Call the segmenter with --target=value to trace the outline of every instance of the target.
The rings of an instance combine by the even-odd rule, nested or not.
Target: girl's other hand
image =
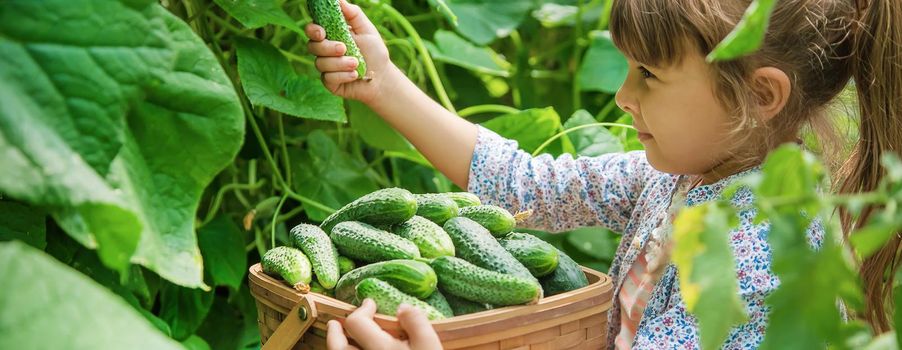
[[[327,327],[327,347],[331,350],[361,349],[354,346],[349,345],[345,332],[365,350],[388,349],[406,350],[410,349],[423,350],[434,350],[443,349],[437,334],[432,327],[424,313],[414,307],[407,305],[401,305],[398,310],[397,317],[402,329],[408,334],[408,340],[403,341],[395,338],[380,328],[375,322],[373,318],[376,312],[376,303],[371,299],[365,299],[359,308],[352,312],[344,322],[344,325],[336,320],[329,320]]]
[[[349,56],[343,56],[346,51],[345,43],[325,39],[325,31],[321,26],[311,23],[306,26],[305,31],[310,40],[308,44],[308,51],[317,57],[315,61],[315,67],[322,73],[321,77],[326,88],[334,94],[340,97],[354,99],[368,104],[377,99],[378,95],[385,87],[381,86],[391,74],[400,73],[390,60],[387,48],[373,23],[369,20],[359,6],[350,4],[345,0],[340,0],[341,8],[351,29],[352,36],[359,48],[367,66],[367,79],[359,79],[356,70],[357,60]]]

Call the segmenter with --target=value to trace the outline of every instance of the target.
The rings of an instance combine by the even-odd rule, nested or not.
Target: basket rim
[[[610,295],[613,287],[611,278],[605,274],[584,266],[580,266],[590,281],[589,285],[575,290],[540,299],[537,303],[528,305],[513,305],[445,319],[429,321],[437,331],[448,330],[464,325],[470,327],[477,324],[490,323],[503,319],[508,319],[530,315],[542,311],[563,307],[581,300],[594,299],[600,296]],[[282,282],[262,272],[261,263],[256,263],[249,268],[248,277],[252,284],[256,284],[269,291],[297,302],[303,297],[312,299],[318,304],[324,304],[349,313],[355,310],[357,306],[317,293],[310,293],[304,294],[289,287]],[[397,326],[397,317],[377,313],[374,318],[381,326]],[[597,303],[588,306],[594,308],[598,306],[609,308],[612,301],[611,296],[607,296],[601,306]],[[258,295],[252,291],[252,295],[257,299],[266,298]]]

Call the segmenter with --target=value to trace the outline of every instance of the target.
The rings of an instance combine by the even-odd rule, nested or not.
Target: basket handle
[[[271,337],[263,345],[261,350],[283,350],[292,349],[306,332],[313,324],[317,317],[317,311],[314,303],[310,303],[309,299],[302,295],[298,303],[289,312],[281,323],[275,330]]]

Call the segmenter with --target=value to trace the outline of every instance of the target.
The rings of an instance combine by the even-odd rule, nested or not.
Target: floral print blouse
[[[659,172],[649,165],[643,151],[574,158],[567,153],[555,159],[547,154],[534,157],[519,149],[516,141],[506,139],[481,126],[471,163],[467,190],[479,196],[485,204],[499,205],[513,212],[532,210],[532,214],[520,227],[556,232],[565,231],[584,226],[602,226],[623,234],[609,273],[614,283],[614,296],[618,295],[624,278],[655,227],[659,225],[670,204],[670,198],[682,176]],[[749,314],[749,322],[733,328],[722,348],[727,349],[754,349],[762,342],[767,321],[768,309],[764,299],[778,286],[779,281],[771,270],[771,251],[767,241],[769,223],[754,224],[755,209],[739,210],[740,226],[729,233],[736,264],[739,292]],[[669,264],[654,288],[637,329],[633,344],[634,349],[698,349],[700,341],[697,321],[687,310],[681,297],[676,266]],[[689,191],[685,198],[685,206],[692,206],[717,198],[730,182],[760,168],[754,168],[725,178],[714,184],[698,186]],[[608,318],[607,344],[612,348],[620,326],[620,304],[615,296]],[[755,200],[750,190],[742,188],[730,201],[738,207],[747,207]],[[808,238],[812,245],[819,246],[824,232],[818,225],[812,225]]]

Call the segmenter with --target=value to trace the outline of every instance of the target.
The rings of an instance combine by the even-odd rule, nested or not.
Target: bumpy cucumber
[[[478,196],[474,194],[467,192],[450,192],[448,193],[444,193],[445,196],[447,196],[456,202],[459,208],[461,208],[473,206],[477,206],[482,204]]]
[[[493,308],[490,304],[474,302],[452,295],[454,294],[446,293],[444,295],[455,316],[463,315],[490,310]]]
[[[373,277],[386,281],[405,293],[421,298],[426,298],[436,290],[437,282],[437,276],[431,267],[427,264],[419,261],[409,260],[390,260],[362,266],[351,271],[341,277],[335,289],[335,298],[356,305],[354,289],[358,282],[366,278]]]
[[[309,259],[299,250],[295,248],[284,246],[280,246],[269,250],[263,255],[261,263],[263,272],[269,275],[282,278],[287,283],[297,289],[303,291],[309,290],[309,285],[312,279],[312,268]]]
[[[356,265],[354,261],[347,257],[339,255],[338,258],[339,272],[341,276],[342,276],[355,269]]]
[[[588,285],[588,281],[580,266],[562,251],[558,250],[559,260],[558,266],[551,274],[540,279],[540,281],[547,296],[558,294],[584,287]]]
[[[550,244],[532,235],[526,233],[512,232],[504,238],[498,240],[500,244],[531,272],[533,276],[538,277],[546,276],[551,273],[557,268],[559,257],[558,250]]]
[[[462,217],[466,217],[475,221],[490,231],[491,234],[496,237],[502,237],[511,232],[516,225],[516,221],[513,215],[505,209],[497,206],[489,205],[481,205],[462,208],[458,211],[458,215]]]
[[[419,216],[414,216],[409,220],[394,227],[393,232],[399,236],[407,239],[413,242],[419,249],[422,256],[426,258],[433,258],[441,256],[455,256],[455,250],[454,245],[448,234],[444,231],[442,227],[427,219]]]
[[[464,260],[454,257],[440,257],[432,261],[431,265],[438,277],[441,290],[446,291],[451,294],[472,301],[497,305],[514,305],[535,302],[541,297],[539,285],[531,279],[496,272],[479,267]]]
[[[338,263],[338,256],[329,236],[318,226],[307,224],[300,224],[290,230],[290,238],[292,245],[301,250],[311,259],[312,268],[318,282],[326,289],[333,289],[340,275]]]
[[[346,221],[338,224],[333,228],[330,237],[340,253],[357,261],[374,262],[396,259],[412,259],[421,257],[419,250],[413,242],[386,231],[381,230],[365,223],[353,221]]]
[[[357,68],[358,78],[364,78],[366,73],[366,64],[362,55],[352,36],[348,25],[343,14],[338,0],[307,0],[308,9],[314,22],[324,28],[328,40],[344,42],[346,49],[345,56],[355,57],[359,62]]]
[[[428,319],[432,320],[436,320],[445,318],[442,313],[427,303],[412,296],[406,294],[384,281],[374,278],[367,278],[356,285],[356,294],[359,301],[368,298],[373,299],[376,303],[378,312],[387,315],[396,316],[398,307],[402,304],[407,304],[418,308],[425,312]]]
[[[449,219],[456,216],[459,208],[456,202],[444,194],[439,193],[437,194],[416,194],[415,196],[418,206],[417,215],[425,218],[439,225],[443,224]]]
[[[456,250],[456,256],[480,267],[497,272],[509,274],[529,279],[535,280],[530,271],[519,262],[508,252],[502,246],[489,232],[488,230],[473,220],[463,217],[455,217],[446,222],[444,229],[452,239]]]
[[[357,199],[346,205],[325,219],[320,226],[329,234],[334,226],[340,222],[347,221],[359,221],[378,226],[396,224],[409,220],[417,212],[417,204],[413,194],[402,188],[387,188],[378,190]]]
[[[443,294],[438,290],[436,291],[426,298],[422,300],[432,306],[437,310],[444,316],[448,318],[455,316],[452,308]]]

